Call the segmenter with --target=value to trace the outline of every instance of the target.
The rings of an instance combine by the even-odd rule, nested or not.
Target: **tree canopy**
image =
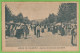
[[[18,23],[18,22],[22,23],[26,23],[27,24],[28,23],[29,25],[30,21],[28,18],[29,17],[23,17],[23,15],[24,14],[20,13],[16,16],[12,14],[10,10],[7,6],[6,4],[5,7],[5,21],[8,22],[13,21],[14,23]]]
[[[46,24],[53,23],[57,21],[56,18],[57,20],[57,16],[53,13],[51,14],[49,14],[48,18],[44,19],[41,23],[42,24]]]
[[[77,4],[75,3],[63,3],[59,6],[59,10],[57,15],[53,14],[55,13],[49,14],[49,16],[42,21],[41,24],[47,24],[57,22],[62,22],[60,23],[64,22],[68,22],[75,19],[75,17],[77,21]],[[8,22],[13,21],[15,23],[19,23],[17,22],[23,23],[27,23],[25,24],[29,23],[28,24],[32,22],[27,18],[29,17],[23,17],[23,14],[21,13],[20,12],[17,16],[13,15],[9,8],[8,9],[7,5],[5,5],[5,21]]]
[[[5,20],[6,22],[10,22],[11,19],[12,21],[12,16],[11,18],[12,14],[10,10],[7,6],[6,4],[5,6]]]
[[[76,7],[77,9],[77,4],[75,3],[62,3],[59,7],[58,18],[58,22],[67,22],[71,20],[72,19],[76,18],[77,16],[76,17],[77,11]]]

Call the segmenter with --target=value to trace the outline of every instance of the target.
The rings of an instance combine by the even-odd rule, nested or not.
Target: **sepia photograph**
[[[79,51],[79,6],[78,2],[2,2],[2,49],[4,52],[21,51]]]

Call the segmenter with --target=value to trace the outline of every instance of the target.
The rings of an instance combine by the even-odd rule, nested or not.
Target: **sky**
[[[59,5],[62,3],[57,2],[59,3],[55,2],[7,2],[5,3],[11,11],[12,13],[13,14],[17,16],[19,13],[22,13],[24,18],[25,17],[27,16],[30,20],[43,19],[47,18],[49,15],[49,14],[54,13],[56,16],[57,14],[59,9]]]

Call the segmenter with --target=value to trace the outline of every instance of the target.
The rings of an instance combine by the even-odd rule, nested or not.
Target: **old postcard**
[[[2,51],[5,52],[14,52],[21,51],[19,52],[30,51],[79,51],[79,5],[78,7],[79,3],[77,2],[2,2]]]

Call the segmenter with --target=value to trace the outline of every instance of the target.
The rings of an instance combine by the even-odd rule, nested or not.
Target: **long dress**
[[[78,45],[77,44],[77,36],[76,29],[73,28],[71,31],[72,38],[71,39],[71,44],[74,46]]]
[[[55,34],[55,27],[53,27],[52,33]]]
[[[14,29],[13,25],[11,25],[10,30],[10,37],[13,37],[14,36],[14,32],[13,27]]]
[[[40,37],[40,26],[37,26],[37,38]]]
[[[42,26],[41,32],[44,33],[44,26]]]
[[[9,36],[10,36],[10,25],[9,25],[7,30],[6,31],[6,35]]]
[[[19,40],[21,33],[20,26],[17,26],[16,35],[16,36]]]
[[[62,28],[61,31],[61,36],[64,36],[65,34],[64,28]]]
[[[24,38],[27,39],[27,35],[29,34],[29,30],[27,26],[25,24],[24,26]]]

